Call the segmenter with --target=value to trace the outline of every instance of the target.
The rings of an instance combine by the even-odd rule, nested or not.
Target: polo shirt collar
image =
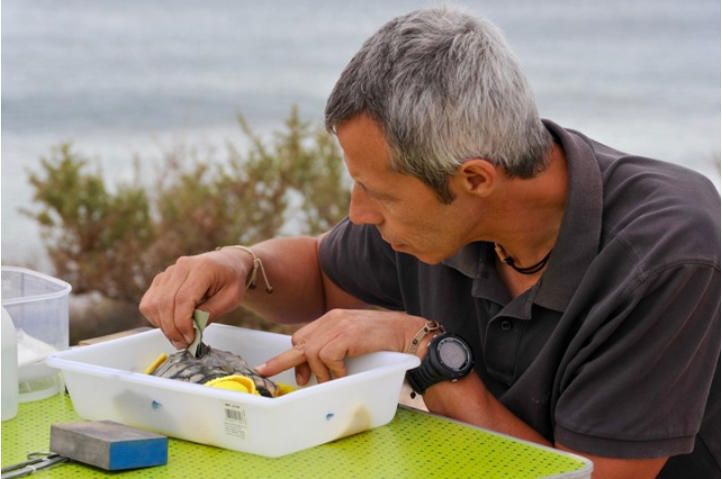
[[[569,186],[567,199],[558,238],[549,260],[547,269],[538,284],[522,295],[524,301],[512,306],[517,317],[531,317],[531,302],[549,309],[563,311],[599,249],[602,220],[602,186],[601,173],[591,146],[586,138],[579,133],[567,131],[549,120],[542,121],[564,151],[568,169]],[[474,280],[472,295],[505,303],[509,300],[501,301],[504,295],[499,291],[497,274],[483,274],[494,270],[493,257],[490,253],[491,243],[476,242],[465,246],[452,256],[441,262]]]
[[[562,312],[566,307],[599,249],[602,225],[603,194],[601,173],[594,152],[588,139],[579,133],[568,131],[548,120],[543,120],[544,124],[560,144],[567,162],[569,184],[567,199],[558,238],[549,260],[547,270],[543,273],[534,302],[546,308]]]
[[[459,250],[452,256],[442,261],[442,263],[455,269],[469,278],[474,279],[479,276],[479,270],[482,264],[482,257],[484,254],[484,248],[481,247],[483,243],[479,242],[475,242],[466,245]]]

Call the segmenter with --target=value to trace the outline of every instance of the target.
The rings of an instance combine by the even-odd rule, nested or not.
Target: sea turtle
[[[169,356],[149,373],[155,376],[186,381],[192,383],[205,384],[215,379],[235,375],[240,375],[248,377],[252,380],[259,394],[268,397],[276,397],[282,394],[279,386],[272,381],[258,375],[243,358],[238,355],[204,345],[207,349],[201,357],[197,358],[186,350],[179,351]]]

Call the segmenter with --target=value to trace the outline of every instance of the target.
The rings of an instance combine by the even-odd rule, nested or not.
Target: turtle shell
[[[214,379],[231,375],[238,374],[250,377],[255,384],[258,391],[262,396],[275,397],[279,395],[280,391],[277,385],[272,381],[258,375],[243,358],[233,353],[208,347],[208,351],[200,358],[196,358],[186,350],[179,351],[171,355],[152,372],[152,376],[181,380],[193,383],[204,384]]]

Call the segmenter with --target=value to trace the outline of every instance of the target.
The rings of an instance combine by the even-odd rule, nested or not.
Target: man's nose
[[[352,223],[357,224],[366,224],[377,225],[382,223],[383,219],[373,201],[358,185],[354,185],[351,194],[351,199],[349,207],[349,218]]]

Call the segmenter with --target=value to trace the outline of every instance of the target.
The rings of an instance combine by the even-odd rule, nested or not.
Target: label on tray
[[[236,437],[242,439],[246,439],[247,422],[246,421],[246,412],[244,407],[239,404],[227,402],[224,405],[224,432],[226,435]]]

